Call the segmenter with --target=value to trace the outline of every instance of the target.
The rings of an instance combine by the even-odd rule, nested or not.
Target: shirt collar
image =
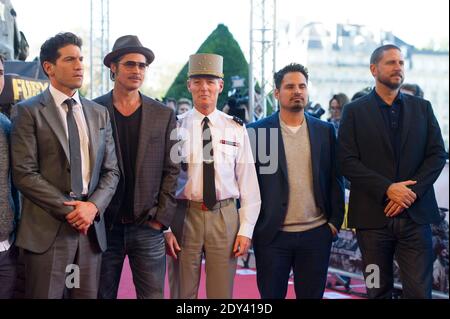
[[[56,105],[59,107],[61,107],[66,100],[70,98],[73,98],[77,103],[77,105],[82,106],[78,90],[75,93],[72,97],[70,97],[65,94],[54,87],[50,84],[49,89],[50,92],[54,100]]]
[[[402,93],[399,91],[392,104],[393,105],[402,105],[403,103],[403,93]],[[378,94],[374,88],[374,90],[375,96],[380,106],[384,106],[389,107],[389,106]]]
[[[219,119],[219,112],[217,109],[213,109],[215,110],[207,116],[212,126],[216,126]],[[203,120],[206,116],[198,111],[195,107],[192,109],[193,111],[194,120],[198,120],[202,122]]]
[[[306,116],[305,116],[303,121],[300,125],[296,126],[290,126],[282,120],[280,112],[277,113],[279,113],[278,115],[281,128],[282,127],[288,128],[291,129],[298,128],[302,128],[303,126],[307,126],[306,120]]]

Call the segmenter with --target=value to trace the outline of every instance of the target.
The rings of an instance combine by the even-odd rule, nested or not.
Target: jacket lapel
[[[67,159],[70,164],[70,156],[68,140],[66,132],[64,128],[62,120],[56,105],[53,98],[50,92],[47,88],[42,94],[40,103],[44,106],[41,110],[43,116],[49,124],[50,128],[52,129],[61,145],[62,146]]]
[[[394,158],[393,148],[390,141],[386,127],[379,108],[377,99],[375,95],[375,89],[369,94],[371,94],[370,98],[370,102],[367,107],[370,118],[374,121],[377,127],[378,131],[381,135],[381,138],[392,159]]]
[[[305,118],[308,128],[311,152],[311,156],[313,183],[315,192],[317,192],[316,185],[318,188],[319,184],[317,179],[319,176],[320,164],[321,152],[321,148],[320,137],[316,135],[319,133],[319,129],[316,125],[315,121],[310,119],[309,115],[305,111]]]
[[[286,156],[285,151],[282,135],[279,115],[279,111],[272,115],[270,120],[271,122],[270,128],[276,128],[277,133],[278,137],[278,164],[286,180],[288,179],[287,168]],[[267,150],[270,150],[270,136],[267,140]],[[269,133],[270,135],[270,131],[269,129]]]
[[[116,124],[115,111],[113,103],[113,91],[110,91],[105,102],[107,108],[109,112],[112,129],[115,142],[116,158],[117,156],[118,163],[121,173],[121,178],[123,179],[125,178],[124,173],[123,162],[121,150],[120,141]]]
[[[410,128],[411,122],[411,116],[412,118],[411,112],[412,108],[410,107],[405,107],[406,103],[403,99],[402,106],[402,110],[401,112],[403,113],[402,118],[401,139],[400,149],[401,151],[404,147],[407,140],[408,134]],[[408,98],[404,96],[404,98],[402,99]]]
[[[92,175],[94,171],[96,162],[99,142],[98,138],[99,136],[99,129],[100,129],[97,117],[90,101],[81,97],[80,96],[80,100],[82,104],[83,111],[88,128],[89,140],[89,146],[90,168],[91,178],[92,180]]]
[[[141,94],[142,104],[142,113],[140,127],[138,146],[136,161],[136,176],[139,176],[138,173],[144,159],[147,147],[148,146],[151,134],[151,131],[153,127],[152,123],[157,119],[157,115],[152,109],[143,96]]]

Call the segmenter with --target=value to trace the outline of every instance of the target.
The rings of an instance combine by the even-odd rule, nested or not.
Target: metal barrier
[[[334,275],[338,277],[339,280],[341,275],[342,276],[347,277],[351,279],[358,279],[364,281],[364,277],[362,275],[351,273],[338,269],[329,266],[328,271],[329,273]],[[432,298],[435,299],[449,299],[449,295],[438,291],[437,291],[432,290]],[[401,293],[402,289],[402,285],[399,283],[394,283],[394,289]],[[356,293],[357,296],[358,295],[367,297],[367,295],[366,294]],[[344,286],[350,287],[350,282],[346,283],[345,281]],[[355,294],[355,293],[350,290],[346,291],[351,294]],[[329,287],[327,288],[333,289],[333,287]]]

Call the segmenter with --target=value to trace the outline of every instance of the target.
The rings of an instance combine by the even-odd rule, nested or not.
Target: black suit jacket
[[[179,165],[174,163],[170,157],[171,148],[176,143],[176,139],[171,140],[170,134],[176,127],[176,118],[173,111],[160,103],[146,96],[141,94],[142,102],[142,114],[140,127],[136,165],[134,203],[134,213],[135,222],[140,224],[150,219],[155,219],[167,227],[171,224],[176,207],[175,193],[177,180],[179,172]],[[123,162],[117,130],[111,91],[105,95],[98,97],[94,101],[107,107],[110,115],[116,148],[116,153],[121,173],[121,179],[116,192],[107,210],[105,217],[107,228],[112,225],[119,211],[125,190]]]
[[[262,201],[261,211],[254,232],[254,241],[256,245],[265,245],[270,243],[280,229],[285,218],[287,209],[289,192],[286,160],[280,125],[279,113],[277,112],[271,116],[249,125],[249,136],[253,142],[253,148],[256,159],[256,166]],[[342,177],[337,174],[335,156],[335,145],[336,141],[334,129],[332,125],[305,114],[310,138],[312,162],[314,195],[317,205],[327,217],[329,223],[340,229],[343,220],[344,210],[344,190]],[[264,144],[267,155],[277,142],[278,146],[272,155],[271,164],[275,159],[278,163],[273,173],[265,174],[263,170],[268,169],[269,163],[264,163],[265,159],[259,156],[259,149]]]
[[[339,146],[338,157],[341,173],[351,181],[351,188],[348,215],[348,223],[351,228],[382,228],[388,220],[384,213],[386,203],[386,190],[396,179],[396,169],[393,149],[373,90],[370,94],[355,101],[345,106],[340,125],[338,141]],[[441,132],[429,101],[403,94],[404,105],[402,118],[399,171],[399,181],[416,180],[417,184],[411,187],[418,197],[408,211],[411,218],[418,224],[438,223],[440,219],[436,200],[433,185],[445,164],[446,156]]]

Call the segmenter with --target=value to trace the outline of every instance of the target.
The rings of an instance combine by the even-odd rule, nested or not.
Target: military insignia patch
[[[239,147],[239,143],[230,141],[222,140],[220,140],[220,144],[223,144],[232,146]]]

